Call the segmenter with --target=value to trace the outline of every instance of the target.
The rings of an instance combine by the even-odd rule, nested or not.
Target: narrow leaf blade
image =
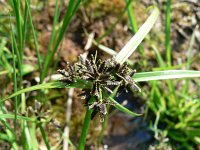
[[[200,71],[186,70],[169,70],[165,71],[158,71],[148,72],[136,73],[133,77],[134,81],[136,82],[140,82],[156,80],[163,80],[172,79],[185,78],[189,78],[200,77]]]

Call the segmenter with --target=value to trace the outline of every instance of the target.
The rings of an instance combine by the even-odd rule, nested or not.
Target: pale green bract
[[[153,26],[157,19],[159,15],[159,11],[157,7],[155,7],[152,13],[145,22],[140,28],[138,31],[129,41],[116,56],[115,59],[118,63],[123,64],[132,54],[148,33]]]

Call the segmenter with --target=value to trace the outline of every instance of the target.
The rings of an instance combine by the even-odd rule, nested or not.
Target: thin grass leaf
[[[186,70],[169,70],[165,71],[158,71],[148,72],[136,73],[133,77],[134,81],[139,82],[149,81],[156,80],[166,80],[170,79],[187,78],[193,78],[200,77],[200,71]]]
[[[39,51],[37,38],[35,29],[34,28],[33,21],[32,23],[32,18],[29,5],[30,5],[30,2],[26,0],[25,1],[26,4],[25,5],[27,9],[30,23],[32,32],[33,34],[34,43],[36,51],[37,57],[38,66],[40,71],[40,76],[42,73],[42,61]]]
[[[17,46],[16,40],[14,34],[14,30],[11,23],[11,18],[10,20],[10,28],[12,36],[11,37],[13,38],[12,41],[13,46],[15,50],[14,51],[17,57],[17,63],[19,74],[19,76],[17,76],[19,79],[19,84],[18,85],[19,89],[22,89],[23,88],[22,81],[23,79],[22,78],[23,74],[22,71],[23,73],[22,68],[22,61],[21,57],[23,56],[20,56],[20,52]]]
[[[166,11],[166,16],[165,29],[165,33],[166,39],[165,43],[166,49],[166,58],[168,66],[171,66],[171,53],[170,38],[170,26],[171,22],[170,17],[171,1],[172,0],[167,0]]]
[[[156,81],[152,81],[151,83],[152,89],[150,95],[150,100],[148,102],[148,106],[152,108],[151,109],[154,111],[155,115],[158,111],[162,112],[166,111],[166,105],[165,100],[162,95],[159,88],[157,87],[159,87],[157,83],[159,82]]]
[[[42,136],[44,140],[46,146],[48,150],[51,150],[51,147],[48,141],[47,137],[43,128],[42,123],[40,123],[39,126]]]
[[[14,45],[13,36],[11,32],[11,37],[12,45],[11,43],[12,47],[12,51],[13,65],[13,79],[14,89],[14,93],[17,92],[17,79],[16,70],[15,57],[14,52],[15,54],[14,49]],[[18,103],[18,99],[16,95],[14,98],[14,106],[15,118],[14,125],[15,123],[14,127],[15,125],[15,129],[16,131],[17,117],[17,113]]]
[[[115,103],[114,107],[115,107],[119,110],[127,114],[134,116],[140,116],[144,114],[139,114],[131,111],[126,108],[120,104],[111,97],[108,97],[110,101],[114,102]]]
[[[156,47],[154,46],[156,45],[152,45],[152,47],[156,55],[156,58],[158,63],[160,67],[165,67],[166,66],[164,61],[160,53]]]
[[[136,49],[138,46],[142,41],[148,33],[153,26],[157,19],[159,15],[159,11],[157,7],[155,7],[152,13],[145,22],[140,28],[138,31],[129,41],[122,49],[117,55],[115,59],[115,60],[121,64],[123,64],[131,55]]]
[[[22,26],[21,22],[22,22],[20,10],[20,0],[13,0],[15,14],[17,26],[18,39],[19,47],[19,53],[20,55],[19,60],[22,61],[23,52],[22,48],[23,46],[21,45],[23,45],[22,30]]]
[[[101,50],[113,56],[116,56],[118,53],[112,49],[103,45],[98,43],[97,41],[93,40],[93,43]],[[133,62],[131,60],[127,59],[126,61],[129,65],[133,65]],[[85,31],[87,35],[89,34]]]
[[[59,0],[56,0],[56,4],[54,13],[54,17],[52,29],[51,35],[47,50],[47,55],[49,53],[53,45],[53,43],[55,39],[56,35],[55,37],[56,33],[55,35],[56,27],[56,25],[58,21],[59,16],[58,1]]]
[[[31,122],[36,122],[36,119],[35,118],[31,118],[23,116],[17,115],[17,119],[19,120],[23,120]],[[0,118],[3,119],[15,119],[15,115],[11,114],[0,114]]]
[[[31,123],[30,126],[29,131],[30,129],[30,135],[32,140],[33,150],[38,150],[39,148],[38,147],[38,143],[37,138],[35,133],[38,131],[36,131],[37,123]]]
[[[127,10],[128,12],[129,19],[132,31],[134,34],[138,31],[138,28],[136,20],[134,13],[133,8],[131,4],[132,3],[130,3]],[[144,50],[141,44],[140,46],[139,44],[138,49],[140,54],[144,57]],[[145,60],[143,58],[142,62],[144,63]],[[126,3],[128,3],[128,0],[126,0]]]
[[[1,103],[6,100],[12,98],[21,94],[24,93],[32,91],[45,89],[58,88],[64,88],[65,86],[63,83],[59,82],[54,82],[50,83],[46,83],[33,86],[20,90],[5,98],[1,100],[0,99],[0,103]]]
[[[27,22],[28,18],[28,12],[26,4],[25,7],[23,18],[24,22],[23,20],[22,33],[22,49],[24,50],[26,40],[26,36],[28,21]]]
[[[171,51],[170,38],[171,40],[170,33],[170,28],[171,20],[170,15],[171,11],[170,13],[171,9],[171,0],[167,0],[166,9],[165,16],[166,14],[165,29],[165,42],[166,54],[167,66],[171,66],[172,57],[171,55]],[[176,99],[175,88],[175,87],[172,82],[173,81],[167,81],[168,87],[169,87],[170,95],[172,96],[171,99]]]
[[[24,56],[20,56],[20,52],[17,46],[17,44],[14,36],[14,32],[11,24],[11,32],[13,39],[12,43],[13,43],[15,51],[13,52],[16,52],[17,59],[18,61],[17,60],[18,64],[19,76],[18,75],[19,79],[19,85],[18,83],[19,88],[17,88],[21,90],[23,89],[23,85],[22,83],[23,79],[22,66],[22,57]],[[26,108],[25,96],[22,94],[21,95],[21,111],[22,113],[25,112]],[[22,48],[22,43],[18,44],[20,45],[19,48]],[[21,55],[23,54],[21,51]]]
[[[169,67],[165,65],[164,67],[160,67],[152,68],[153,71],[157,71],[170,70],[175,70],[182,69],[185,65],[187,63],[180,63],[182,64],[171,66]],[[159,63],[159,65],[160,65],[160,64]]]
[[[156,58],[160,67],[161,68],[162,68],[166,69],[167,67],[167,66],[164,61],[160,53],[154,45],[152,47],[154,51],[156,54]],[[171,100],[172,101],[174,102],[175,105],[176,94],[175,93],[175,88],[172,82],[173,81],[167,81],[168,86],[170,93],[169,95]]]
[[[198,26],[196,26],[192,34],[191,39],[190,41],[188,50],[187,55],[186,69],[190,69],[191,62],[192,56],[191,56],[194,44],[195,44],[195,34],[198,28]],[[189,88],[189,81],[190,80],[186,79],[186,82],[183,88],[182,93],[187,93],[187,92]]]
[[[67,85],[66,84],[61,82],[57,82],[45,83],[33,86],[26,88],[23,89],[16,92],[11,95],[0,100],[0,104],[1,103],[6,100],[9,99],[13,98],[14,97],[23,93],[29,92],[37,90],[47,89],[58,88],[87,88],[91,87],[91,83],[83,80],[77,80],[77,82]]]
[[[23,121],[23,131],[22,138],[22,142],[24,146],[24,149],[33,150],[33,146],[34,148],[31,138],[29,128],[26,121],[23,120],[22,123]]]
[[[117,52],[112,49],[107,47],[103,45],[98,43],[97,41],[93,40],[93,43],[100,49],[109,54],[113,56],[116,56],[117,54]]]

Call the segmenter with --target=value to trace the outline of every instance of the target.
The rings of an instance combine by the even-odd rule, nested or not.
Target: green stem
[[[15,54],[14,49],[13,39],[13,35],[11,32],[12,46],[12,51],[13,65],[13,75],[14,89],[14,93],[17,92],[17,80],[16,69],[15,56],[14,52]],[[14,102],[15,116],[14,127],[16,132],[17,117],[17,113],[18,103],[18,99],[16,95],[14,98]]]
[[[42,123],[39,123],[39,127],[44,141],[48,150],[51,150],[51,148],[48,141],[47,137],[44,130],[42,126]]]
[[[165,42],[166,46],[166,57],[168,66],[171,66],[171,53],[170,38],[170,10],[171,0],[167,0],[166,11],[166,21],[165,28],[166,32],[165,30],[166,34],[166,44]]]
[[[36,50],[38,65],[40,73],[40,78],[41,80],[42,68],[42,61],[39,50],[37,38],[36,32],[33,24],[31,13],[30,8],[30,4],[29,0],[27,0],[29,1],[25,0],[27,12],[28,12],[29,19],[30,23],[33,36],[35,48]]]
[[[88,107],[86,113],[83,126],[81,136],[79,142],[78,150],[84,150],[85,145],[86,141],[86,139],[90,123],[91,118],[92,110],[91,111]]]
[[[165,26],[166,41],[165,40],[166,44],[165,42],[166,50],[166,54],[167,66],[171,67],[170,66],[172,65],[171,60],[172,62],[171,53],[170,37],[170,27],[171,21],[170,17],[171,5],[171,0],[167,0],[166,9],[166,20],[165,24],[166,22]],[[170,95],[169,95],[171,102],[172,100],[175,105],[176,105],[176,100],[175,102],[176,98],[175,89],[172,81],[168,81],[167,83],[169,87]]]
[[[17,26],[17,30],[19,43],[19,47],[20,59],[22,61],[23,52],[22,47],[23,40],[22,39],[22,30],[21,21],[20,6],[20,1],[18,0],[13,0],[15,14]]]

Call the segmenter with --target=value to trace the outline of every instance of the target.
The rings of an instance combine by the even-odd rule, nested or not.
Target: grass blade
[[[157,48],[153,45],[152,46],[152,47],[156,55],[157,63],[158,61],[159,66],[164,68],[165,67],[166,67],[165,63],[160,53]]]
[[[46,135],[44,130],[42,126],[42,123],[40,123],[39,126],[41,133],[45,143],[48,150],[52,149],[51,148]]]
[[[29,5],[30,5],[29,1],[25,0],[26,6],[28,13],[30,23],[32,32],[33,34],[34,43],[36,51],[38,64],[40,72],[40,76],[42,72],[42,61],[39,51],[37,38],[35,29],[34,28],[33,21],[32,23],[32,18]]]
[[[36,122],[35,118],[31,118],[23,116],[17,115],[17,119],[19,120],[23,120],[31,122]],[[0,114],[0,118],[3,119],[15,119],[15,115],[11,114]]]
[[[171,0],[167,0],[166,11],[166,17],[165,30],[166,42],[165,40],[166,44],[165,42],[166,48],[166,58],[168,66],[171,66],[171,53],[170,38],[170,14]]]
[[[13,66],[13,79],[14,89],[14,93],[18,92],[17,91],[17,79],[16,70],[15,57],[14,52],[15,54],[14,49],[14,45],[13,36],[11,32],[11,37],[12,45],[11,43],[12,47],[12,52]],[[14,106],[15,118],[14,125],[15,123],[14,127],[16,131],[17,117],[17,113],[18,103],[18,99],[16,95],[14,98]]]
[[[187,53],[188,55],[187,56],[186,69],[190,69],[191,62],[192,56],[191,56],[193,48],[195,41],[195,34],[198,29],[198,26],[196,26],[192,34],[191,39],[189,45],[188,52]],[[182,90],[183,93],[187,93],[187,92],[189,88],[189,80],[187,79],[185,84],[183,88],[183,92]]]
[[[18,0],[13,0],[15,14],[17,26],[17,30],[18,36],[19,42],[18,40],[19,44],[19,50],[20,58],[19,58],[21,62],[22,60],[23,53],[22,46],[23,48],[22,44],[23,46],[22,31],[22,27],[21,23],[22,19],[21,21],[20,6],[20,1]]]
[[[111,97],[108,97],[110,101],[111,101],[115,103],[114,107],[115,107],[119,110],[127,114],[134,116],[140,116],[143,114],[139,114],[131,111],[126,108],[120,104]]]
[[[58,88],[62,87],[62,88],[66,86],[62,83],[60,82],[51,82],[53,83],[49,83],[41,84],[33,86],[20,90],[5,98],[1,100],[0,99],[0,103],[8,99],[12,98],[21,94],[24,93],[37,90],[45,89]]]
[[[45,89],[60,88],[86,88],[91,87],[91,83],[83,80],[77,80],[77,82],[67,85],[66,84],[61,82],[57,82],[45,83],[33,86],[26,88],[23,89],[16,92],[11,95],[0,100],[0,104],[1,103],[6,100],[14,97],[23,93],[29,92],[32,91]]]
[[[200,71],[186,70],[168,70],[166,71],[158,71],[148,72],[136,73],[133,77],[134,81],[139,82],[147,81],[158,80],[176,79],[181,78],[191,78],[200,77]]]
[[[27,23],[28,16],[28,12],[26,4],[25,7],[23,18],[24,22],[23,21],[22,34],[22,49],[24,50],[26,40],[26,36],[28,21]]]
[[[134,13],[133,8],[130,2],[130,5],[129,5],[127,10],[128,12],[129,19],[132,31],[134,34],[138,31],[138,28],[136,20]],[[140,54],[144,57],[144,50],[141,44],[140,46],[139,44],[138,49]],[[128,0],[126,0],[126,3],[128,3]],[[143,62],[144,64],[144,59]]]
[[[159,11],[157,7],[155,7],[152,13],[145,22],[140,28],[138,31],[129,41],[122,49],[117,55],[115,59],[115,60],[121,64],[123,64],[131,55],[136,49],[138,46],[142,41],[148,33],[153,26],[157,19],[159,15]]]

